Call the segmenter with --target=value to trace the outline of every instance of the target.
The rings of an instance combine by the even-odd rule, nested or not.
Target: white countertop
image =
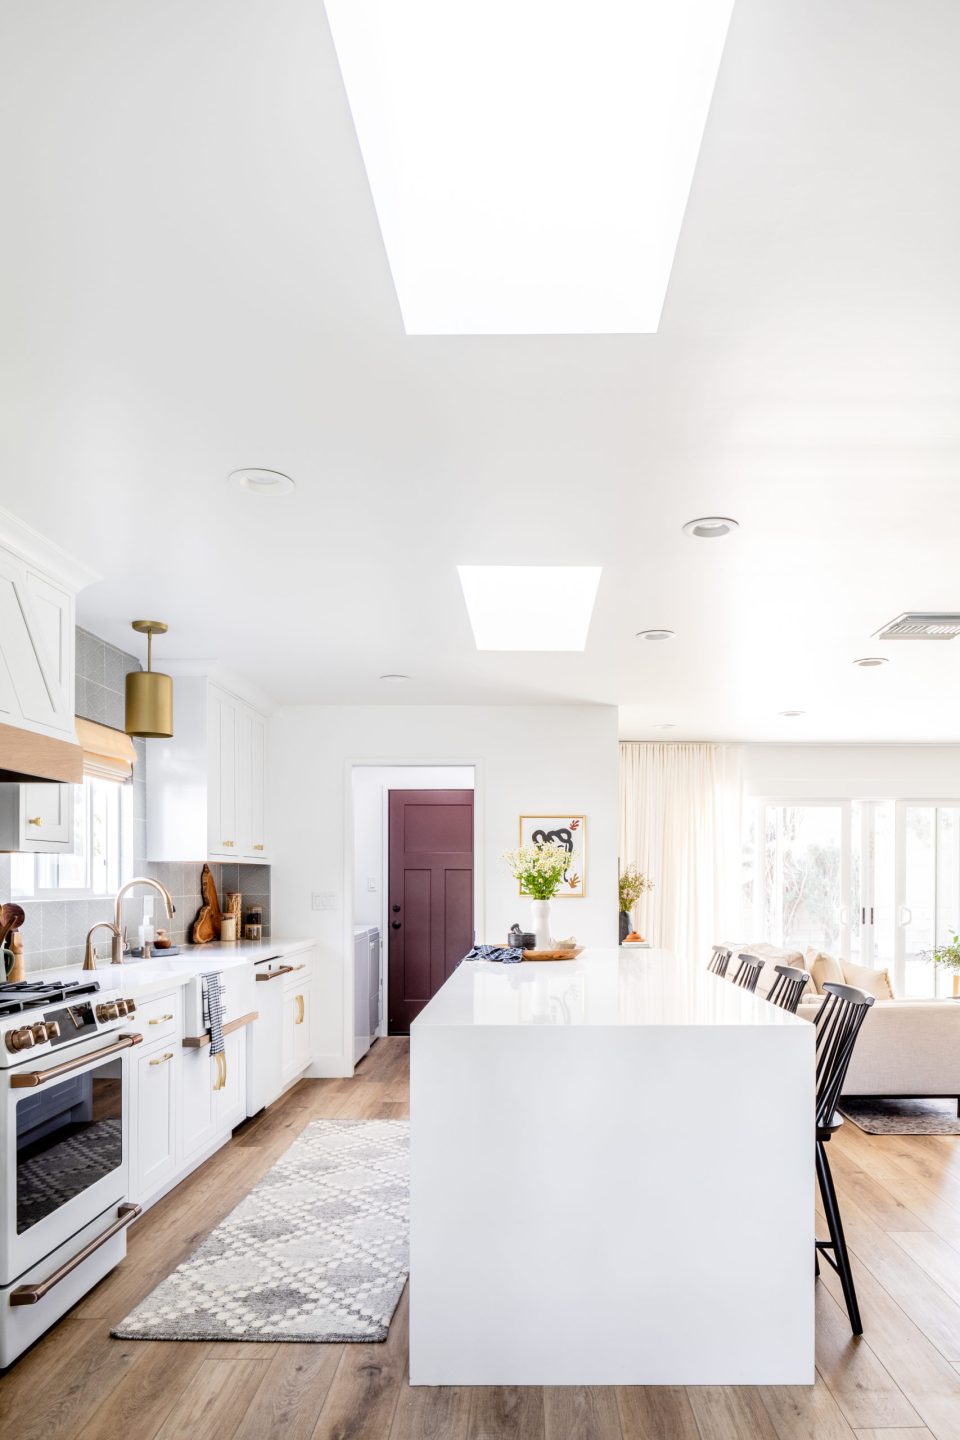
[[[44,980],[69,980],[96,979],[103,990],[120,990],[127,994],[144,997],[187,984],[196,974],[214,970],[230,969],[273,957],[290,955],[315,945],[315,939],[295,938],[261,941],[213,942],[203,945],[180,945],[179,954],[170,956],[159,950],[146,960],[128,959],[121,965],[112,965],[109,960],[100,961],[95,971],[86,971],[80,966],[66,967],[38,975]]]
[[[464,961],[413,1022],[415,1029],[440,1028],[578,1026],[583,1027],[717,1026],[732,1027],[781,1027],[809,1024],[707,971],[706,967],[688,967],[667,951],[653,948],[643,951],[589,948],[573,961],[504,963],[485,961]]]

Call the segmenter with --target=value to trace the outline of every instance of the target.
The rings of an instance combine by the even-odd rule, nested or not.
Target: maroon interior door
[[[474,933],[473,870],[473,790],[390,790],[389,795],[389,827],[388,1034],[402,1034],[472,946]]]

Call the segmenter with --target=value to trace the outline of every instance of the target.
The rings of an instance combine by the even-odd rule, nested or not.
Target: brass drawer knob
[[[37,827],[42,827],[43,823],[42,816],[28,818],[28,824]]]
[[[253,847],[254,850],[262,852],[265,848],[264,844],[254,844]]]
[[[223,847],[228,848],[234,847],[235,843],[233,840],[223,840],[222,843]]]
[[[158,1066],[172,1060],[173,1056],[173,1052],[166,1052],[161,1056],[150,1059],[149,1064],[151,1066]]]

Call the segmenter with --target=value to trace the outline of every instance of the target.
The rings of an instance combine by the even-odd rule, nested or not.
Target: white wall
[[[792,798],[911,799],[938,798],[960,799],[960,745],[801,745],[747,744],[742,747],[742,775],[745,795]]]
[[[384,796],[391,789],[474,789],[475,778],[472,766],[451,767],[447,766],[355,766],[352,776],[354,856],[353,915],[355,925],[378,926],[382,931],[387,875],[386,864],[387,850],[384,820]]]
[[[584,705],[529,707],[394,706],[286,707],[271,720],[270,765],[273,933],[316,936],[320,949],[315,1038],[316,1075],[351,1074],[348,1038],[352,1035],[352,985],[345,983],[352,962],[353,868],[351,766],[358,762],[385,765],[406,761],[476,767],[478,925],[482,936],[499,939],[527,907],[499,856],[518,842],[518,820],[521,813],[583,813],[587,818],[587,893],[584,899],[558,899],[556,933],[571,933],[592,946],[617,944],[618,749],[616,708]],[[313,892],[333,908],[312,910]]]

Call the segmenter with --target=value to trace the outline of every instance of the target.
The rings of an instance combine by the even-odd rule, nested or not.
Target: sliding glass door
[[[960,929],[960,802],[903,802],[897,804],[897,915],[895,969],[895,990],[898,995],[915,998],[942,996],[951,992],[952,976],[923,958],[935,945],[948,941]]]
[[[808,945],[868,966],[894,969],[896,953],[896,815],[893,801],[803,800],[763,800],[751,828],[763,838],[760,847],[748,845],[755,858],[753,883],[745,888],[746,899],[752,903],[749,931],[785,948],[805,951]]]

